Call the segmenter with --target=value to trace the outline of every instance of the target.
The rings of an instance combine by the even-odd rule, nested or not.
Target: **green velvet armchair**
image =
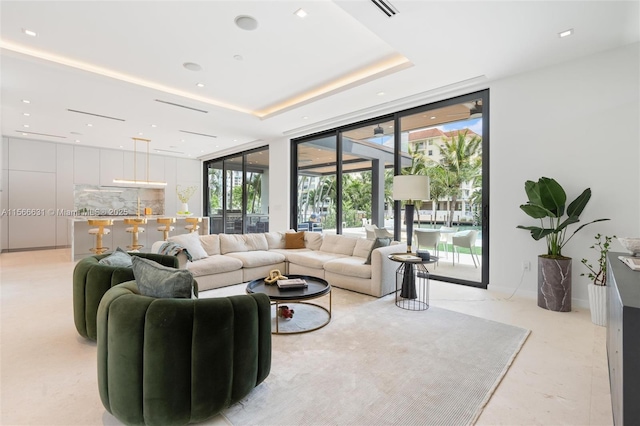
[[[257,294],[201,299],[153,298],[140,295],[135,280],[118,285],[107,291],[99,305],[97,323],[98,386],[103,406],[113,415],[127,425],[183,425],[208,419],[244,397],[269,375],[271,364],[271,314],[270,301],[265,294]]]
[[[102,297],[112,286],[135,279],[131,267],[121,267],[99,264],[99,260],[110,255],[111,253],[91,256],[81,259],[75,266],[73,274],[73,297],[74,323],[79,334],[84,337],[95,341],[97,337],[96,326],[96,317],[98,306]],[[168,267],[178,268],[178,257],[149,253],[129,253],[132,255],[147,258]]]

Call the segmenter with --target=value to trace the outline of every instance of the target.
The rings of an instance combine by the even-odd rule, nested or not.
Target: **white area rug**
[[[393,295],[378,299],[333,288],[333,318],[325,328],[306,334],[273,336],[273,355],[271,372],[267,379],[245,398],[224,412],[225,417],[234,425],[462,425],[474,423],[528,336],[528,330],[434,307],[426,311],[406,311],[395,306]]]

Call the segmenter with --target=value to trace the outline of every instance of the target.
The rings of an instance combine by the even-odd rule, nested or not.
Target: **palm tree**
[[[464,131],[459,131],[450,140],[446,140],[441,146],[441,152],[442,156],[440,163],[445,170],[450,174],[449,186],[451,199],[450,212],[448,220],[451,227],[457,199],[460,194],[462,183],[474,180],[481,172],[481,139],[477,134],[467,140],[468,128]]]

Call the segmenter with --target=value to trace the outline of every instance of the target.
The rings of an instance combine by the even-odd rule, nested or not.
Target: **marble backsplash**
[[[132,216],[137,214],[138,202],[139,199],[140,213],[143,216],[145,207],[152,209],[151,215],[163,215],[165,206],[165,189],[143,188],[113,187],[103,187],[91,185],[74,185],[74,206],[76,211],[80,212],[84,211],[95,212],[99,213],[94,215],[128,215]]]

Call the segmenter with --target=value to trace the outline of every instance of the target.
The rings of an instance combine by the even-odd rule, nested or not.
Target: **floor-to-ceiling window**
[[[441,258],[432,274],[444,280],[483,287],[488,284],[488,91],[481,91],[343,127],[293,141],[292,148],[292,226],[300,230],[311,230],[360,236],[365,236],[372,225],[388,229],[400,242],[412,238],[412,246],[438,253]],[[430,199],[418,200],[413,218],[404,217],[404,204],[391,198],[394,174],[422,174],[430,177]],[[418,246],[416,233],[439,232],[437,244],[430,248]],[[406,235],[406,220],[413,220],[415,232],[411,237]]]
[[[297,144],[296,164],[297,178],[294,183],[297,202],[293,205],[292,212],[293,222],[291,227],[300,230],[319,232],[336,232],[343,227],[339,218],[341,214],[341,206],[337,204],[339,183],[337,179],[338,162],[336,135],[328,134],[323,136],[311,138]]]
[[[247,233],[268,231],[269,225],[268,217],[269,197],[268,191],[269,173],[269,163],[268,148],[260,148],[253,150],[235,154],[230,156],[205,162],[205,177],[208,190],[205,194],[205,201],[206,213],[210,218],[210,233]]]

